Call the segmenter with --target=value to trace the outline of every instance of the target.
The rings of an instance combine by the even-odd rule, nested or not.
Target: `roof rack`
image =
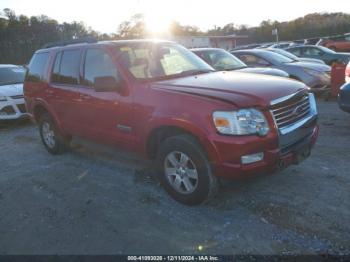
[[[85,38],[75,39],[67,41],[55,42],[48,43],[43,46],[43,48],[49,48],[63,46],[74,44],[85,43],[96,43],[99,41],[95,38],[91,37],[87,37]]]

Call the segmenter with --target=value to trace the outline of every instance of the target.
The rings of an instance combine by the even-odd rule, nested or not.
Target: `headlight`
[[[7,100],[6,96],[0,96],[0,101],[7,101]]]
[[[307,74],[317,77],[323,76],[326,75],[322,72],[316,70],[304,68],[303,69]]]
[[[266,119],[262,112],[258,110],[254,109],[242,109],[242,110],[230,112],[226,112],[218,111],[213,113],[213,118],[214,124],[219,133],[229,135],[247,135],[256,134],[264,136],[269,132],[269,127]]]

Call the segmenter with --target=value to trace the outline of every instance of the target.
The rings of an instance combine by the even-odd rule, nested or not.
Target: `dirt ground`
[[[350,115],[339,110],[335,102],[319,102],[321,133],[311,157],[298,166],[292,166],[278,174],[244,181],[225,181],[218,197],[208,204],[196,207],[188,207],[177,203],[164,192],[147,168],[147,164],[137,158],[114,149],[76,140],[71,152],[58,156],[50,156],[41,144],[36,127],[27,122],[7,124],[0,126],[0,254],[204,254],[350,254]]]

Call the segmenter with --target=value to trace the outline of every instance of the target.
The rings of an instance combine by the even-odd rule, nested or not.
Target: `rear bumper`
[[[0,102],[0,120],[13,120],[23,118],[27,118],[28,116],[26,109],[25,104],[24,98],[17,99],[13,99],[9,97],[8,96],[7,101],[4,101]]]
[[[264,150],[264,146],[261,146],[260,151],[264,153],[264,157],[262,161],[250,164],[232,163],[224,162],[220,164],[213,164],[214,171],[216,176],[220,177],[229,178],[243,178],[250,177],[258,175],[270,174],[285,168],[293,164],[298,164],[302,160],[310,155],[304,155],[300,157],[299,151],[304,148],[311,149],[316,142],[318,135],[319,131],[319,127],[317,125],[312,128],[312,133],[305,137],[301,140],[296,143],[289,149],[287,153],[283,152],[278,146],[270,149]]]

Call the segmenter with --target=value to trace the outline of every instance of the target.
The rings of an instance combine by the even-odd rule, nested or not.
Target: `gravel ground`
[[[225,181],[218,197],[208,204],[196,207],[188,207],[177,203],[164,192],[147,168],[148,164],[133,156],[105,146],[99,146],[79,140],[74,141],[73,151],[60,156],[50,156],[41,144],[36,127],[27,122],[7,124],[0,127],[0,254],[194,254],[201,253],[226,254],[350,254],[350,170],[350,115],[339,110],[335,102],[319,102],[321,132],[320,137],[311,157],[298,166],[292,166],[278,174],[242,181]]]

